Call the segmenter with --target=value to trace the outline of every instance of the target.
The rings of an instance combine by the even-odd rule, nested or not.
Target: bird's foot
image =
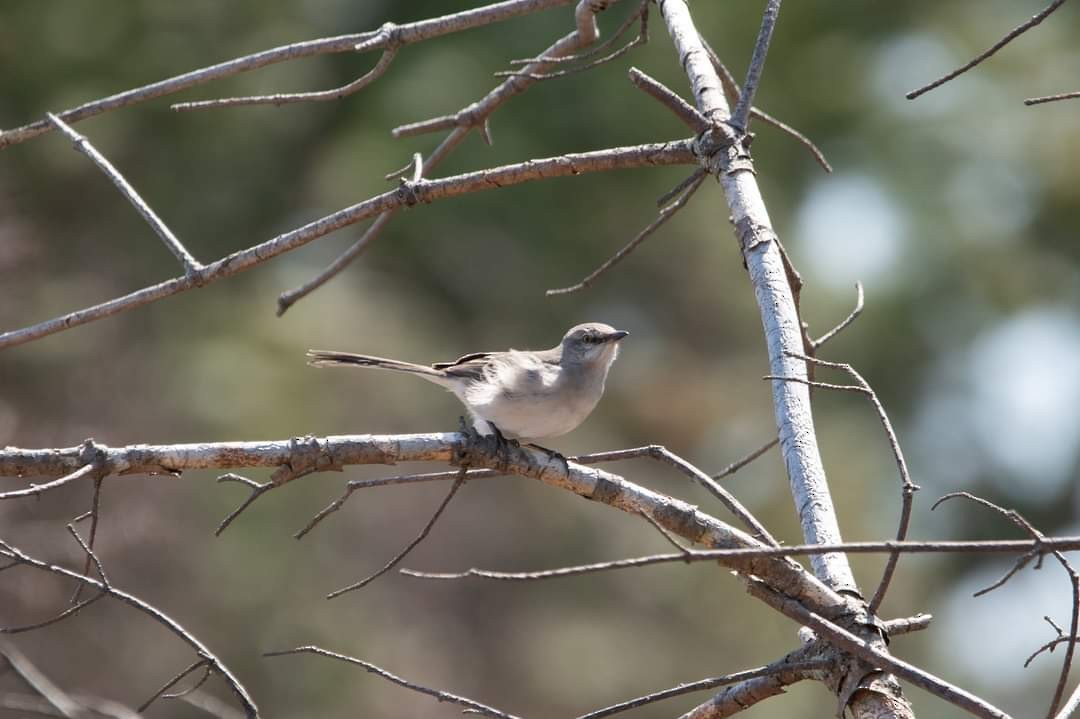
[[[473,461],[474,457],[481,455],[498,459],[503,468],[509,465],[511,459],[510,454],[512,450],[520,447],[519,441],[512,439],[507,439],[494,424],[488,423],[492,430],[491,434],[481,434],[475,426],[466,422],[465,417],[460,417],[461,432],[465,435],[466,440],[456,453],[456,464],[464,466],[483,463]]]

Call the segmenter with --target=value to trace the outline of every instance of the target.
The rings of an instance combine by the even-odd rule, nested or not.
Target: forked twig
[[[1037,559],[1036,568],[1040,567],[1044,554],[1052,554],[1068,575],[1072,591],[1072,607],[1069,633],[1066,638],[1067,646],[1055,690],[1047,714],[1048,718],[1052,719],[1061,704],[1074,658],[1080,630],[1080,576],[1060,550],[1047,545],[1046,537],[1016,510],[1008,509],[970,493],[961,491],[944,495],[933,505],[932,509],[952,498],[962,498],[974,502],[1003,516],[1029,535],[1033,541],[1032,549],[1020,558],[1006,574],[991,586],[975,593],[976,597],[1000,587],[1033,559]],[[1048,618],[1045,619],[1061,634],[1061,629]],[[1067,703],[1066,709],[1074,705],[1075,694]],[[1064,709],[1058,716],[1069,716]]]
[[[326,598],[332,599],[351,591],[360,589],[392,569],[398,564],[418,545],[423,541],[455,495],[465,482],[467,478],[467,469],[463,466],[458,473],[458,477],[447,494],[419,534],[397,554],[380,569],[360,581],[329,593]]]
[[[905,97],[910,100],[918,97],[925,93],[946,83],[976,66],[994,54],[1020,35],[1039,24],[1057,9],[1066,0],[1053,0],[1047,7],[1010,31],[990,47],[977,55],[966,64],[929,83],[915,90],[906,93]]]
[[[440,702],[445,702],[464,707],[466,712],[479,714],[500,719],[519,719],[513,715],[464,697],[440,690],[429,688],[407,680],[366,661],[311,645],[286,650],[263,653],[267,657],[277,657],[305,653],[318,655],[360,666],[369,672],[400,686],[425,695],[434,697]]]
[[[824,154],[808,136],[757,107],[750,107],[750,116],[778,129],[789,135],[807,149],[824,171],[831,173],[833,169]],[[702,42],[723,86],[725,95],[731,103],[735,103],[741,95],[741,90],[733,75],[709,44],[702,37]]]
[[[765,454],[770,449],[779,444],[779,438],[775,437],[764,444],[741,458],[723,468],[719,473],[712,475],[713,480],[718,480],[733,474],[739,470]]]
[[[268,95],[234,97],[178,103],[169,106],[173,111],[180,112],[229,107],[261,105],[269,105],[280,106],[293,103],[339,100],[360,91],[385,74],[397,54],[399,46],[390,43],[386,48],[372,69],[360,77],[340,87],[327,90],[291,93],[279,93]]]
[[[579,66],[550,72],[541,73],[522,71],[500,71],[493,73],[497,77],[523,77],[537,81],[541,81],[559,78],[589,70],[612,61],[624,55],[634,48],[648,43],[648,5],[651,0],[643,0],[639,7],[612,35],[609,39],[593,50],[573,56],[564,56],[557,61],[565,62],[569,58],[581,59],[597,54],[601,49],[610,46],[640,18],[640,28],[638,34],[630,41],[621,47],[601,57]],[[531,60],[526,59],[510,61],[515,64],[530,64],[547,61],[550,59],[541,57]]]

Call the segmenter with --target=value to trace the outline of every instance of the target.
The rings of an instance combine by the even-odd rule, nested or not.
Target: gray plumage
[[[559,344],[549,350],[471,353],[453,361],[426,366],[373,356],[311,349],[308,353],[309,364],[317,367],[338,366],[370,367],[414,374],[452,391],[469,411],[474,426],[480,434],[492,434],[492,424],[506,437],[533,440],[563,435],[577,427],[593,410],[603,394],[607,374],[618,353],[618,344],[628,333],[602,323],[586,323],[570,329]]]

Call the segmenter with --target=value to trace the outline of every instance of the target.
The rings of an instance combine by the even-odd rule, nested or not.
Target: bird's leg
[[[466,442],[459,452],[457,458],[457,464],[467,466],[471,464],[471,456],[473,452],[477,451],[500,460],[503,468],[509,465],[510,461],[509,455],[511,447],[516,448],[521,445],[515,440],[508,440],[493,423],[488,422],[487,426],[491,428],[492,432],[486,435],[480,433],[476,426],[467,422],[463,416],[459,418],[462,433],[466,436]]]

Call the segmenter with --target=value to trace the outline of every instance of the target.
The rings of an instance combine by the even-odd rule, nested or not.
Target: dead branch
[[[910,100],[915,99],[921,95],[946,83],[971,69],[990,57],[1025,32],[1039,24],[1063,4],[1065,0],[1053,0],[1047,7],[1010,31],[990,47],[977,55],[966,64],[915,90],[906,93],[905,97]]]
[[[1074,91],[1058,94],[1029,98],[1024,100],[1025,105],[1030,106],[1040,104],[1049,103],[1072,99],[1080,98],[1080,91]]]
[[[577,284],[566,287],[547,290],[545,294],[551,296],[570,294],[585,289],[590,286],[602,275],[620,262],[686,205],[703,182],[707,174],[700,167],[675,189],[681,189],[681,193],[675,201],[661,209],[656,218],[635,236],[630,242]]]
[[[748,119],[760,79],[780,8],[781,0],[768,0],[744,84],[730,121],[734,127],[744,131],[748,128]]]
[[[435,698],[440,702],[445,702],[465,707],[465,713],[474,713],[501,719],[519,719],[513,715],[464,697],[447,692],[423,686],[407,680],[368,662],[349,656],[330,651],[316,646],[309,645],[287,650],[263,653],[267,657],[278,657],[304,653],[313,654],[360,666],[369,672],[400,686]]]
[[[394,139],[447,129],[452,130],[428,157],[422,168],[422,175],[429,176],[442,161],[453,152],[473,129],[477,129],[488,144],[492,144],[489,121],[493,113],[513,97],[524,92],[538,81],[526,77],[512,77],[506,79],[481,99],[453,114],[396,127],[391,133]],[[543,73],[561,58],[573,56],[577,51],[594,43],[599,36],[594,16],[607,8],[608,3],[579,0],[575,10],[575,30],[558,40],[542,53],[542,58],[522,70],[528,74]],[[300,286],[282,293],[278,299],[277,313],[280,317],[294,304],[337,275],[374,242],[398,210],[392,209],[381,214],[350,247],[321,272]]]
[[[0,554],[19,564],[83,583],[99,592],[101,596],[109,596],[148,616],[188,645],[200,659],[213,668],[214,672],[224,680],[243,708],[247,717],[255,719],[259,716],[257,707],[243,686],[226,666],[196,637],[173,619],[145,601],[110,584],[106,581],[93,578],[33,557],[5,541],[0,540]],[[71,616],[72,607],[64,615]]]
[[[332,592],[327,595],[326,599],[332,599],[349,592],[362,588],[395,567],[417,546],[426,538],[432,528],[466,480],[466,468],[462,467],[448,493],[418,535],[388,562],[381,568],[364,579]]]
[[[659,0],[659,8],[675,47],[679,63],[686,71],[699,112],[712,124],[713,130],[699,137],[698,146],[704,165],[720,179],[760,310],[773,375],[802,375],[806,366],[784,353],[803,349],[803,342],[797,310],[778,242],[756,180],[751,159],[745,146],[725,123],[730,113],[722,87],[685,0]],[[809,543],[833,544],[842,540],[818,448],[807,390],[788,383],[773,384],[773,401],[781,446],[804,536]],[[815,573],[833,589],[857,592],[856,581],[844,557],[836,555],[821,555],[812,559]]]
[[[679,141],[564,155],[534,160],[417,183],[407,182],[398,188],[381,194],[249,248],[235,252],[206,266],[199,271],[138,290],[127,295],[34,325],[0,334],[0,349],[18,345],[97,320],[237,274],[339,229],[386,212],[459,195],[511,186],[535,180],[638,167],[696,163],[690,140]]]
[[[136,104],[269,65],[318,55],[384,49],[392,35],[396,44],[409,44],[535,12],[552,7],[568,4],[574,0],[505,0],[491,5],[393,27],[393,32],[380,36],[380,30],[293,43],[269,49],[199,69],[87,103],[55,114],[63,121],[73,123],[102,113]],[[0,132],[0,149],[39,136],[53,128],[46,118],[24,126]]]

